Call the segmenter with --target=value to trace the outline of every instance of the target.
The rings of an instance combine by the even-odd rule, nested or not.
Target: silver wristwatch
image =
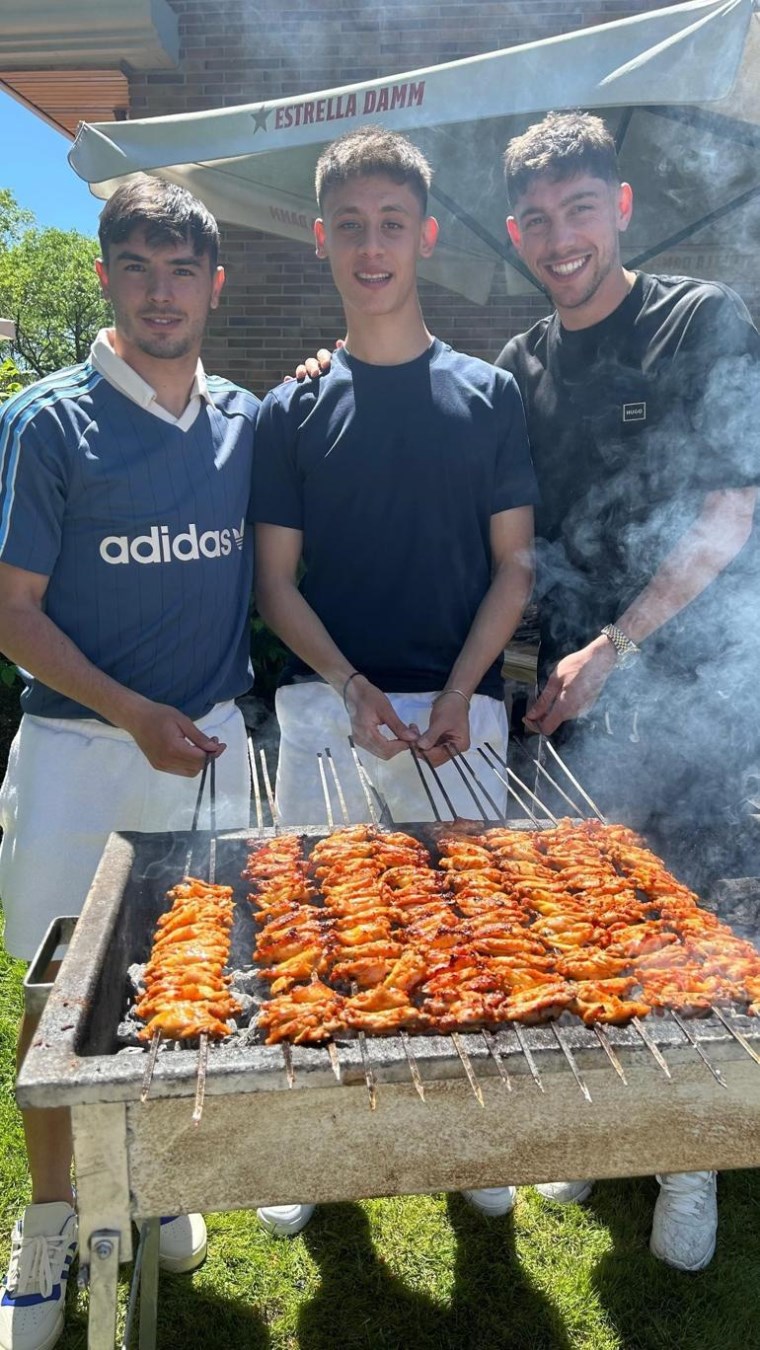
[[[600,631],[611,643],[615,649],[617,656],[616,665],[622,668],[634,661],[640,654],[640,648],[616,626],[612,624],[607,624]]]

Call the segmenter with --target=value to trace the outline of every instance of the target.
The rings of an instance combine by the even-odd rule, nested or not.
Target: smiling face
[[[632,193],[629,184],[614,184],[588,174],[555,181],[545,177],[536,177],[518,200],[514,216],[508,218],[507,227],[510,238],[521,258],[552,299],[566,328],[579,329],[598,322],[614,310],[628,292],[631,276],[622,269],[619,234],[628,227],[632,210]]]
[[[323,203],[324,217],[314,222],[318,257],[329,258],[334,280],[343,302],[350,328],[352,319],[390,315],[401,317],[419,315],[416,285],[417,259],[431,256],[437,236],[437,225],[433,217],[424,217],[419,199],[408,185],[396,183],[384,174],[371,174],[353,178],[328,190]]]
[[[111,302],[115,317],[114,347],[118,354],[139,370],[145,357],[161,360],[197,360],[209,311],[217,307],[224,280],[223,268],[212,269],[208,255],[195,255],[189,243],[149,244],[142,229],[137,229],[124,241],[112,247],[107,262],[100,260],[95,264],[104,294]]]

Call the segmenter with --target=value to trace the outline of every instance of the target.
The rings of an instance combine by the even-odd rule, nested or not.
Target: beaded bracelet
[[[342,694],[342,698],[345,706],[347,711],[347,706],[346,697],[349,685],[353,679],[362,674],[362,672],[355,670],[347,678],[344,683]]]

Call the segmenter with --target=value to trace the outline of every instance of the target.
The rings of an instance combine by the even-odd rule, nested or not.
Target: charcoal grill
[[[755,1019],[718,1012],[687,1024],[672,1016],[650,1017],[642,1025],[596,1031],[577,1022],[449,1036],[413,1035],[339,1040],[331,1047],[267,1047],[249,1030],[208,1051],[202,1121],[193,1123],[199,1068],[198,1049],[167,1049],[158,1055],[147,1101],[142,1101],[146,1052],[119,1050],[115,1032],[126,1003],[126,967],[147,957],[155,921],[165,906],[165,892],[186,872],[207,876],[212,854],[216,881],[232,885],[243,903],[248,887],[240,878],[252,841],[271,838],[272,828],[252,832],[112,835],[19,1078],[16,1092],[21,1107],[71,1107],[77,1175],[81,1260],[91,1279],[89,1350],[114,1346],[118,1262],[132,1259],[132,1220],[142,1225],[143,1280],[140,1346],[155,1345],[157,1223],[150,1216],[242,1208],[304,1200],[320,1202],[590,1176],[609,1177],[756,1165],[760,1156],[760,1032]],[[231,965],[249,964],[255,931],[248,904],[240,903],[232,936]],[[433,826],[401,824],[402,828],[436,851]],[[509,821],[514,828],[535,828],[535,821]],[[309,828],[306,838],[322,838],[326,830]]]

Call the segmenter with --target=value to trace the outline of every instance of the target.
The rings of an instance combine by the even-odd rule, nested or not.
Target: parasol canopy
[[[420,265],[421,274],[484,305],[497,268],[504,267],[508,293],[525,294],[535,287],[509,244],[504,227],[505,197],[500,160],[506,142],[549,109],[593,108],[603,116],[618,142],[623,175],[635,185],[634,219],[623,241],[625,265],[726,280],[745,292],[755,287],[748,264],[760,245],[760,19],[757,0],[693,0],[670,8],[422,70],[272,102],[133,121],[81,125],[68,159],[97,197],[107,198],[126,175],[143,170],[189,188],[223,221],[312,244],[314,166],[323,146],[344,132],[370,123],[405,132],[425,152],[435,170],[431,207],[442,228],[435,256]]]

